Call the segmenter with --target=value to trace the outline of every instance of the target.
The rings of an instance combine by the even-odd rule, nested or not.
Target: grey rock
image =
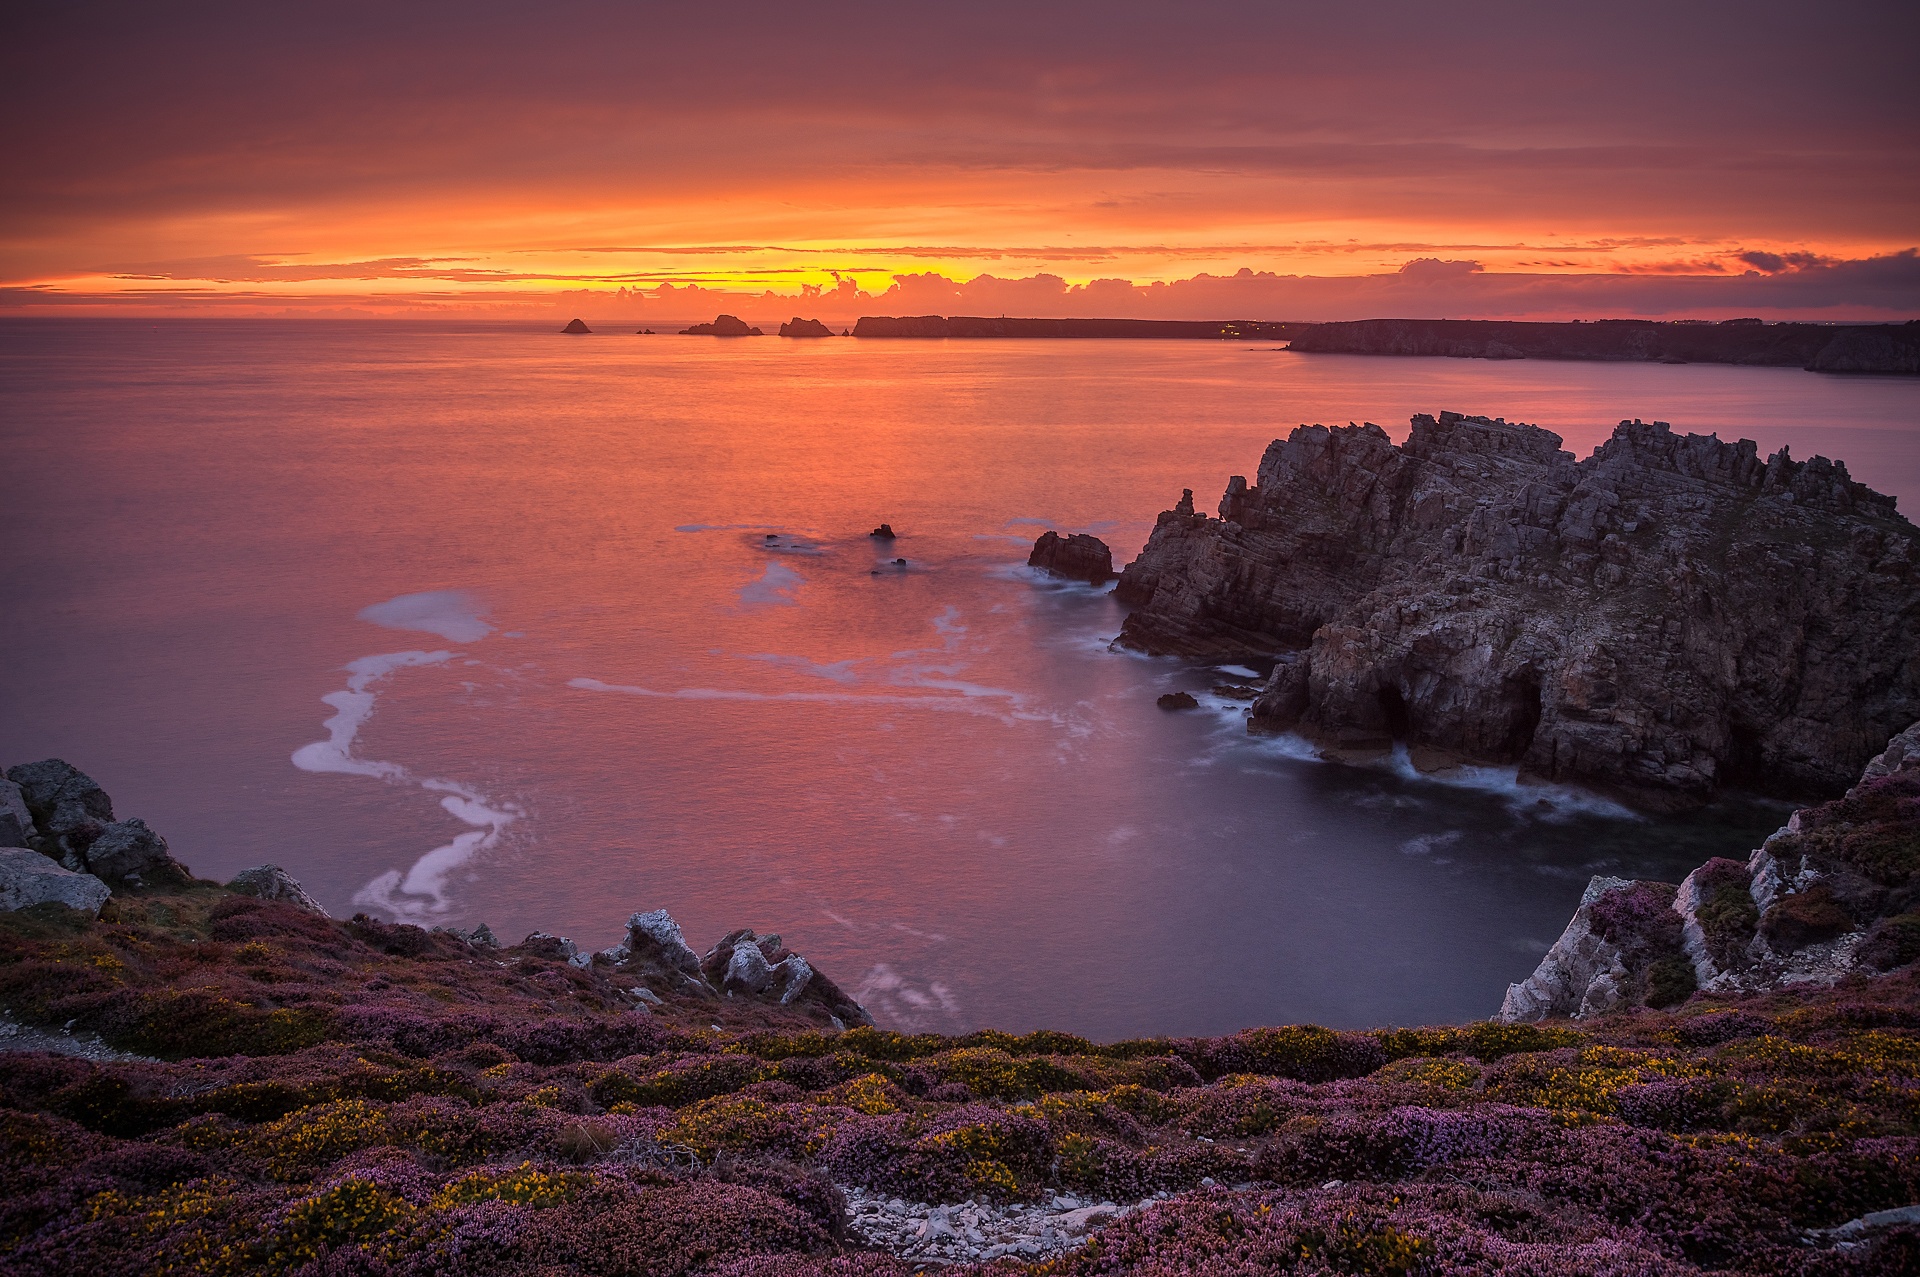
[[[0,910],[12,911],[51,901],[96,917],[111,893],[109,886],[97,877],[68,870],[39,852],[24,848],[0,848]]]
[[[134,818],[107,824],[87,846],[84,853],[86,870],[109,882],[124,881],[139,883],[155,877],[156,873],[177,867],[170,857],[166,840],[150,829],[143,820]]]
[[[1397,447],[1379,426],[1302,427],[1268,447],[1253,485],[1232,477],[1214,519],[1192,512],[1190,499],[1161,515],[1145,548],[1123,574],[1115,596],[1132,608],[1119,640],[1137,649],[1217,660],[1287,652],[1253,711],[1256,730],[1295,730],[1336,749],[1383,749],[1396,739],[1657,799],[1700,799],[1725,786],[1839,794],[1882,742],[1920,716],[1920,532],[1879,495],[1824,458],[1759,457],[1754,443],[1673,433],[1664,423],[1624,422],[1592,456],[1577,463],[1553,433],[1520,423],[1446,413],[1414,417],[1409,442]]]
[[[0,779],[0,847],[25,847],[29,845],[29,837],[34,831],[33,819],[24,799],[21,787],[11,780]]]
[[[227,885],[228,889],[237,893],[262,899],[284,902],[324,917],[330,916],[321,904],[279,866],[271,863],[240,871]]]
[[[17,784],[40,834],[55,843],[68,867],[78,870],[86,868],[80,855],[105,826],[114,820],[111,799],[93,779],[63,760],[54,758],[8,768],[7,779]]]
[[[1611,1008],[1618,1000],[1617,987],[1611,973],[1621,965],[1622,952],[1591,929],[1590,908],[1606,894],[1632,887],[1632,881],[1614,877],[1593,876],[1570,922],[1528,979],[1509,986],[1498,1017],[1505,1022],[1534,1021],[1550,1016],[1590,1014]]]

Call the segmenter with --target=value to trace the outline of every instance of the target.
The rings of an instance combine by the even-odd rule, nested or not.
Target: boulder
[[[29,845],[29,836],[35,832],[33,819],[24,799],[21,787],[10,780],[0,779],[0,847],[25,847]]]
[[[592,330],[580,319],[574,318],[563,329],[561,333],[571,335],[581,335],[590,334]]]
[[[330,916],[321,904],[303,889],[301,884],[277,865],[266,864],[241,871],[226,885],[230,891],[267,900],[281,901],[324,917]]]
[[[1174,711],[1186,710],[1198,708],[1198,700],[1189,693],[1182,691],[1159,695],[1155,703],[1161,710]]]
[[[107,884],[93,875],[67,870],[39,852],[24,848],[0,848],[0,910],[13,911],[45,903],[56,903],[96,917],[111,893]]]
[[[710,323],[695,325],[681,331],[681,335],[706,335],[720,337],[743,337],[763,335],[761,329],[749,326],[735,316],[723,314]]]
[[[1334,748],[1381,748],[1395,740],[1523,769],[1542,778],[1599,785],[1657,806],[1701,801],[1728,787],[1813,796],[1839,794],[1859,776],[1872,748],[1920,716],[1920,530],[1835,461],[1759,455],[1754,443],[1675,433],[1663,422],[1626,421],[1587,459],[1575,461],[1552,432],[1501,418],[1415,415],[1404,445],[1376,425],[1302,426],[1266,449],[1253,484],[1232,476],[1214,518],[1194,512],[1189,498],[1160,515],[1144,550],[1122,575],[1115,597],[1130,608],[1119,642],[1142,651],[1217,660],[1286,655],[1253,711],[1254,730],[1292,730]]]
[[[808,338],[833,336],[832,330],[818,320],[795,317],[788,322],[781,325],[779,335],[783,337]]]
[[[63,760],[54,758],[8,768],[7,779],[19,786],[26,805],[41,835],[58,845],[63,859],[75,859],[114,818],[111,799],[92,778]],[[74,863],[68,867],[83,870],[85,863]]]
[[[1101,584],[1113,578],[1112,556],[1109,547],[1098,538],[1085,534],[1075,534],[1062,538],[1056,531],[1048,530],[1037,539],[1029,557],[1028,564],[1063,578]]]
[[[700,959],[687,944],[681,929],[665,909],[633,913],[629,919],[626,939],[623,943],[601,952],[602,956],[624,973],[638,977],[646,983],[669,991],[711,996],[716,992],[703,976]]]
[[[892,541],[897,536],[889,523],[882,523],[870,532],[869,536],[877,540]]]
[[[138,818],[106,824],[84,852],[85,870],[109,882],[125,881],[136,884],[151,880],[162,874],[176,874],[181,869],[168,855],[168,843]]]

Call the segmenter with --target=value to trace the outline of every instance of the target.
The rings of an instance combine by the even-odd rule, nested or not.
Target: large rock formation
[[[1396,738],[1490,761],[1516,762],[1535,775],[1597,783],[1644,796],[1704,796],[1723,785],[1837,794],[1887,737],[1920,715],[1920,532],[1895,512],[1893,500],[1852,481],[1841,463],[1758,457],[1754,443],[1672,433],[1665,423],[1624,422],[1592,456],[1576,463],[1553,433],[1528,425],[1446,413],[1413,418],[1410,440],[1397,448],[1379,426],[1301,427],[1265,451],[1254,486],[1232,477],[1214,520],[1193,512],[1190,494],[1160,518],[1144,551],[1123,573],[1116,596],[1134,608],[1119,641],[1145,651],[1218,659],[1280,653],[1282,660],[1252,711],[1256,727],[1296,729],[1337,748],[1383,748]]]
[[[780,326],[779,335],[783,337],[808,338],[834,336],[832,330],[819,320],[795,317]]]
[[[1073,534],[1063,538],[1056,532],[1049,529],[1036,540],[1028,561],[1029,566],[1040,568],[1060,577],[1099,585],[1113,578],[1111,549],[1099,538],[1086,534]]]
[[[1715,857],[1678,885],[1595,877],[1564,933],[1527,980],[1509,987],[1499,1016],[1506,1020],[1536,1020],[1550,1015],[1583,1017],[1627,1006],[1673,1004],[1698,989],[1711,993],[1754,993],[1800,984],[1832,984],[1848,974],[1887,971],[1920,959],[1920,722],[1893,739],[1863,770],[1860,782],[1839,799],[1799,811],[1744,862]]]
[[[0,911],[11,911],[53,902],[95,917],[110,895],[110,888],[97,877],[68,870],[38,852],[24,848],[0,848]]]

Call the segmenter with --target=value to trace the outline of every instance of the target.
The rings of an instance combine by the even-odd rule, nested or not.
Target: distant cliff
[[[1253,709],[1255,726],[1298,730],[1334,749],[1383,749],[1396,739],[1484,760],[1518,763],[1533,775],[1611,785],[1640,796],[1705,795],[1725,785],[1825,794],[1844,790],[1879,745],[1920,716],[1920,531],[1895,513],[1894,501],[1850,480],[1842,464],[1778,453],[1763,461],[1752,442],[1673,434],[1664,423],[1625,422],[1590,458],[1576,463],[1555,434],[1523,424],[1448,413],[1414,417],[1409,442],[1397,447],[1378,426],[1302,427],[1266,450],[1254,486],[1231,478],[1216,520],[1193,512],[1190,496],[1164,514],[1116,590],[1132,608],[1119,641],[1142,650],[1217,658],[1279,653],[1283,658]]]
[[[1234,340],[1239,339],[1281,340],[1303,333],[1312,326],[1304,324],[1255,321],[1189,321],[1121,319],[1058,319],[990,318],[932,315],[905,317],[862,316],[853,330],[854,337],[881,338],[1153,338]]]
[[[1900,325],[1844,326],[1746,321],[1703,324],[1626,320],[1556,323],[1509,321],[1377,319],[1310,325],[1291,341],[1289,349],[1300,352],[1481,358],[1706,363],[1800,367],[1813,371],[1920,374],[1920,320]]]

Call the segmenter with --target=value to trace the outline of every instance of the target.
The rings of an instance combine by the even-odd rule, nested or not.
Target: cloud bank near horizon
[[[586,0],[555,8],[492,0],[267,7],[216,0],[185,8],[86,0],[10,6],[0,17],[0,147],[9,177],[0,212],[0,305],[244,313],[538,307],[565,290],[694,288],[739,298],[838,286],[897,304],[960,290],[929,310],[1118,304],[1211,318],[1220,303],[1286,317],[1337,317],[1416,295],[1460,313],[1669,313],[1698,304],[1883,315],[1913,308],[1902,259],[1920,239],[1919,9],[1889,0],[1835,0],[1815,18],[1796,0],[1621,0],[1603,14],[1502,0],[1384,0],[1359,10],[1283,0],[1023,5],[994,0],[934,9],[855,1],[821,10],[747,0],[710,10]],[[1480,262],[1475,278],[1419,278],[1424,260]],[[1620,282],[1655,273],[1700,283]]]

